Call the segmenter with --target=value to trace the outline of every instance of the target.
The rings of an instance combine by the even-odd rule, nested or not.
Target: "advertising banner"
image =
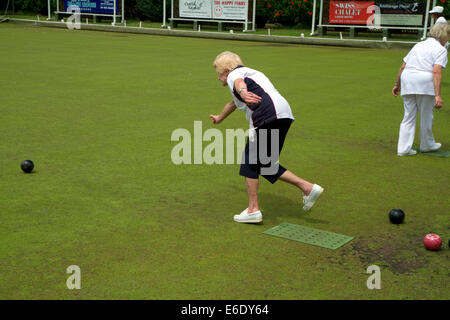
[[[212,9],[211,0],[179,0],[179,16],[186,18],[212,18]]]
[[[329,14],[329,23],[336,24],[350,24],[354,25],[361,24],[367,24],[368,19],[375,13],[373,7],[376,3],[367,1],[363,2],[359,1],[330,1]]]
[[[199,18],[212,19],[235,20],[245,20],[247,16],[248,4],[248,0],[179,0],[179,16],[185,18]]]
[[[223,0],[214,0],[214,18],[217,19],[241,20],[245,20],[247,11],[247,1]]]
[[[388,2],[354,1],[330,1],[329,10],[329,24],[370,25],[375,24],[381,26],[422,26],[425,11],[423,2]]]
[[[114,14],[114,0],[64,0],[64,11],[68,11],[66,9],[72,5],[78,6],[80,8],[80,12],[83,13],[111,14]],[[116,0],[116,9],[117,13],[119,12],[118,5],[118,0]]]
[[[405,26],[419,26],[423,24],[424,8],[423,2],[415,2],[411,3],[401,2],[384,3],[380,2],[376,2],[376,6],[378,6],[380,10],[380,25]]]

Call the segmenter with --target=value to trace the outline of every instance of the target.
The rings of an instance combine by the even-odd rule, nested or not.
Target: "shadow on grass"
[[[302,220],[309,223],[316,224],[320,224],[325,225],[330,223],[326,220],[322,220],[315,215],[315,211],[318,210],[314,207],[306,212],[302,210],[303,204],[299,195],[298,201],[294,201],[286,197],[277,194],[265,193],[259,193],[259,197],[260,205],[263,211],[264,217],[266,221],[283,220],[289,218],[293,218]]]

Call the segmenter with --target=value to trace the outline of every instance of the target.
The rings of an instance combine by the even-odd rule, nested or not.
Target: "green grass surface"
[[[402,98],[393,98],[390,92],[405,51],[303,46],[54,29],[3,23],[0,27],[2,49],[0,142],[0,299],[449,299],[449,223],[449,159],[428,156],[398,157],[396,151],[399,125],[403,115]],[[325,192],[310,212],[302,212],[299,192],[288,184],[260,182],[260,200],[265,222],[260,225],[235,224],[231,218],[247,206],[247,197],[243,178],[238,175],[238,165],[173,165],[170,156],[175,143],[170,141],[172,131],[180,127],[193,132],[194,120],[203,121],[203,130],[213,127],[208,116],[219,112],[231,96],[220,84],[211,64],[215,56],[226,49],[239,53],[246,64],[265,73],[290,103],[296,118],[284,146],[281,163],[302,177],[324,186]],[[292,223],[356,237],[337,251],[264,235],[264,231],[283,222]],[[435,114],[433,132],[444,149],[450,149],[449,106]],[[440,252],[428,252],[423,247],[422,239],[429,232],[440,234],[445,242]],[[375,264],[381,268],[381,290],[368,290],[366,268]],[[77,264],[81,269],[81,290],[68,290],[66,268]],[[244,114],[237,111],[217,128],[248,128]],[[403,208],[407,221],[402,225],[391,225],[387,213],[393,208]],[[25,159],[33,160],[36,166],[34,174],[22,174],[19,163]],[[450,85],[445,71],[442,88],[444,102],[449,100]]]

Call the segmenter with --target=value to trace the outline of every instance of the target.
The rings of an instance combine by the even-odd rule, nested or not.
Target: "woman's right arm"
[[[433,80],[435,92],[435,107],[436,109],[440,109],[443,105],[443,101],[441,95],[441,91],[442,71],[442,66],[437,64],[436,63],[433,67]]]
[[[406,64],[404,61],[402,65],[399,70],[395,84],[392,90],[392,94],[395,96],[397,96],[399,94],[401,81],[401,75],[406,66]]]
[[[221,122],[236,109],[236,106],[233,100],[231,101],[225,105],[222,111],[219,115],[210,115],[210,117],[212,120],[214,124],[218,124]]]

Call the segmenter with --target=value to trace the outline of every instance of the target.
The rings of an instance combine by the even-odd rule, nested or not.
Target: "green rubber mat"
[[[353,237],[348,236],[326,231],[316,229],[294,224],[284,222],[262,233],[283,238],[297,241],[330,249],[336,249],[342,246],[353,239]]]
[[[419,148],[418,146],[414,146],[411,148],[415,150],[419,153],[417,154],[422,154],[434,156],[446,158],[450,157],[450,150],[444,150],[440,149],[440,150],[429,152],[420,152]]]

